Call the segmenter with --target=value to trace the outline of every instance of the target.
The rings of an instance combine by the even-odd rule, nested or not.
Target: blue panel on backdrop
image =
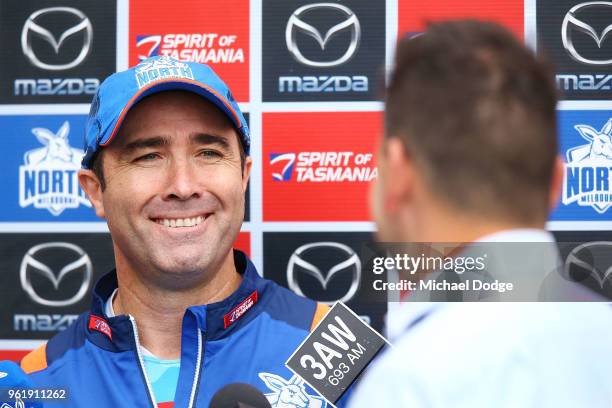
[[[549,219],[555,221],[565,220],[578,221],[612,221],[612,111],[606,110],[563,110],[558,112],[560,143],[560,152],[566,163],[561,202]]]
[[[38,222],[59,221],[99,221],[78,182],[77,174],[83,152],[83,137],[86,115],[29,115],[25,116],[0,116],[0,188],[2,192],[0,200],[0,222],[26,221]]]

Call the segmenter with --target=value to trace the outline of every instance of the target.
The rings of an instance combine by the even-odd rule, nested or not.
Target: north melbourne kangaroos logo
[[[80,204],[92,207],[85,194],[80,188],[77,175],[83,154],[82,150],[70,147],[68,137],[70,129],[69,122],[65,121],[56,134],[47,128],[33,128],[32,132],[44,147],[27,151],[24,156],[24,164],[19,169],[19,205],[23,208],[33,205],[37,209],[47,209],[53,216],[59,216],[66,208],[78,208]]]
[[[265,394],[272,408],[323,408],[327,407],[327,403],[323,398],[316,396],[307,393],[303,380],[297,375],[293,375],[288,381],[280,376],[271,373],[261,372],[259,377],[272,392]]]
[[[165,56],[159,56],[144,61],[135,67],[135,76],[139,89],[155,81],[168,78],[184,78],[194,80],[194,75],[189,65],[169,57]]]
[[[605,213],[612,204],[612,191],[610,187],[612,180],[612,118],[610,118],[604,126],[599,130],[584,124],[574,125],[575,129],[584,140],[589,143],[571,148],[566,153],[567,162],[564,182],[562,203],[566,205],[576,203],[580,206],[590,206],[601,214]]]

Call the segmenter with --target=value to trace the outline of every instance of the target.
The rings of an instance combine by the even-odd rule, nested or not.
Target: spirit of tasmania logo
[[[32,132],[44,147],[27,151],[24,155],[24,164],[19,169],[19,205],[23,208],[32,205],[36,208],[48,210],[53,216],[59,216],[66,208],[78,208],[81,204],[91,208],[91,205],[85,194],[79,186],[77,173],[80,168],[81,159],[84,151],[70,147],[68,137],[70,129],[69,121],[65,121],[56,133],[46,128],[33,128]]]
[[[605,213],[612,204],[612,191],[610,187],[612,180],[612,117],[598,130],[586,124],[575,124],[574,128],[587,143],[567,150],[566,155],[567,162],[566,167],[562,201],[566,205],[576,203],[580,206],[591,207],[600,214]]]
[[[167,56],[184,61],[196,62],[209,64],[226,63],[245,63],[245,57],[243,48],[237,46],[237,35],[221,35],[217,33],[168,33],[161,35],[137,35],[136,40],[136,48],[138,51],[138,57],[140,61],[153,56]]]
[[[369,182],[377,178],[377,169],[374,164],[372,153],[360,153],[349,151],[315,151],[311,152],[287,153],[270,153],[270,162],[273,180],[285,182],[294,180],[299,183],[308,182]]]

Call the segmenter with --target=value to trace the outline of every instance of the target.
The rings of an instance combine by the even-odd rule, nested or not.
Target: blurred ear
[[[99,179],[93,171],[88,169],[80,169],[78,173],[78,177],[81,188],[84,190],[93,206],[98,217],[105,218],[104,207],[102,197],[102,188]]]
[[[564,174],[565,170],[565,164],[561,156],[557,156],[554,163],[549,195],[549,211],[555,209],[558,204],[560,197],[563,185]]]
[[[383,205],[386,212],[391,213],[396,213],[400,211],[407,205],[409,205],[413,197],[414,187],[414,164],[402,141],[398,137],[394,137],[387,140],[383,146],[384,162],[384,170],[385,174],[383,187],[385,194]]]

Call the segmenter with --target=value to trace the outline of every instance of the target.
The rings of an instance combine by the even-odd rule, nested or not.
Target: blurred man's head
[[[385,95],[385,133],[380,156],[380,178],[374,191],[374,214],[379,226],[381,238],[385,240],[431,240],[437,236],[442,240],[453,238],[444,232],[444,224],[450,229],[461,225],[474,227],[474,236],[487,231],[475,224],[505,227],[543,227],[552,203],[556,200],[562,170],[557,159],[556,118],[556,92],[551,69],[506,30],[492,23],[469,21],[432,24],[425,34],[411,39],[405,38],[399,42],[394,68]],[[420,233],[431,228],[439,232]]]

